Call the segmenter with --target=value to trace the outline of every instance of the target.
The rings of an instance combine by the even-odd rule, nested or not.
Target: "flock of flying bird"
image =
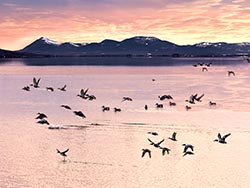
[[[191,105],[195,104],[197,102],[202,102],[202,98],[204,97],[204,94],[198,95],[197,93],[191,95],[186,101],[188,104],[184,107],[187,111],[191,109]],[[161,146],[165,139],[158,142],[155,142],[148,138],[149,143],[156,148],[160,149],[162,151],[162,155],[169,154],[171,150],[169,148]],[[91,101],[96,99],[96,96],[88,93],[90,89],[81,89],[79,94],[76,96],[85,100],[89,100]],[[38,112],[36,119],[38,124],[42,124],[51,125],[47,119],[47,115],[43,113]],[[31,87],[36,88],[40,88],[40,85],[39,85],[41,78],[35,78],[34,76],[33,81],[30,85],[21,88],[26,91],[31,91]],[[190,155],[194,155],[194,146],[190,144],[183,144],[184,149],[183,152],[183,156]],[[169,100],[169,106],[176,106],[176,103],[172,101],[173,97],[168,94],[166,94],[158,97],[160,101]],[[63,104],[62,103],[61,107],[72,111],[77,116],[82,118],[86,118],[85,114],[81,111],[72,110],[70,106]],[[232,133],[229,133],[223,136],[218,132],[218,138],[214,140],[220,143],[224,144],[228,143],[224,140]],[[211,63],[206,64],[205,63],[193,64],[193,66],[196,67],[200,66],[202,71],[208,71],[208,67],[210,67]],[[142,149],[142,158],[147,154],[151,159],[151,150],[147,148]],[[66,153],[70,150],[68,149],[64,151],[60,151],[56,149],[59,154],[64,157],[65,162]],[[175,142],[177,141],[176,137],[177,133],[175,131],[171,137],[167,138]],[[66,84],[62,87],[59,87],[56,89],[65,93],[67,85]],[[127,97],[123,97],[121,102],[128,101],[133,101],[133,98]],[[109,106],[102,106],[102,110],[103,112],[111,110]],[[163,108],[163,103],[155,103],[155,108]],[[45,90],[53,92],[56,90],[52,87],[46,87]],[[235,76],[235,72],[231,70],[227,72],[229,76]],[[115,107],[113,112],[121,112],[120,108]],[[215,102],[209,101],[209,106],[215,106],[216,104]],[[49,129],[59,129],[59,127],[50,126]],[[155,136],[159,134],[155,132],[147,132],[151,134]],[[143,109],[148,110],[148,105],[145,105]],[[249,59],[247,59],[247,60],[249,64]],[[156,81],[153,78],[152,81]]]
[[[160,149],[162,153],[162,157],[163,156],[167,153],[168,154],[170,154],[171,149],[166,147],[161,146],[161,144],[166,140],[164,139],[160,140],[162,141],[156,142],[155,142],[148,138],[147,140],[148,140],[150,145],[154,146],[154,148]],[[194,155],[194,146],[191,144],[182,144],[183,148],[183,157],[187,155]],[[213,141],[223,144],[227,144],[226,139],[227,137],[231,135],[231,133],[225,134],[223,137],[219,132],[217,136],[217,138]],[[142,151],[142,156],[140,157],[144,157],[147,153],[150,159],[152,155],[151,153],[151,150],[147,148],[143,148]],[[177,142],[177,136],[176,138],[177,132],[173,132],[172,136],[170,137],[168,137],[168,139],[174,142]],[[147,133],[156,136],[159,134],[156,132],[149,132]]]

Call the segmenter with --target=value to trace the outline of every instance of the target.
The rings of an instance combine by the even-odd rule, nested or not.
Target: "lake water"
[[[211,58],[175,59],[168,58],[131,60],[131,58],[119,59],[72,59],[21,59],[1,60],[0,69],[0,86],[1,106],[0,111],[1,123],[0,140],[1,156],[0,187],[33,187],[58,188],[65,187],[69,188],[82,187],[92,188],[107,187],[137,188],[142,187],[166,187],[179,188],[190,187],[194,188],[207,187],[243,187],[248,188],[250,184],[250,85],[250,64],[243,62],[241,58],[215,59]],[[38,111],[47,114],[51,126],[57,126],[61,129],[48,129],[48,126],[37,124],[35,118]],[[170,154],[162,157],[161,150],[150,145],[148,138],[156,142],[165,139],[161,146],[171,148]],[[30,93],[21,89],[25,86],[31,84],[33,77],[41,78],[40,87],[36,89],[32,87]],[[81,89],[88,89],[88,94],[94,94],[97,99],[92,101],[84,100],[77,96]],[[232,133],[227,139],[228,144],[220,144],[213,141],[219,132],[223,134]],[[196,93],[200,95],[204,93],[202,101],[195,104],[188,104],[185,100],[189,99],[190,95]],[[183,157],[183,143],[194,144],[194,154]],[[63,104],[69,105],[74,110],[81,111],[86,115],[85,119],[78,117],[71,111],[59,106]],[[169,100],[160,101],[158,95],[170,94],[177,106],[168,106]],[[208,70],[203,72],[200,66],[195,67],[191,65],[202,62],[213,64]],[[56,149],[63,150],[70,148],[65,163],[62,157],[56,153]],[[152,159],[147,156],[141,157],[143,147],[152,150]],[[177,143],[167,139],[174,131],[177,132]],[[156,102],[165,104],[163,109],[158,109],[154,106]],[[129,96],[134,100],[122,102],[123,96]],[[102,112],[102,105],[111,107],[110,111]],[[66,92],[56,89],[67,84]],[[154,136],[147,133],[153,130],[160,135]],[[228,76],[227,71],[234,71],[236,76]],[[114,113],[113,107],[121,108],[121,112]],[[54,92],[45,90],[47,86],[55,88]],[[216,102],[216,106],[209,106],[209,101]],[[192,106],[191,110],[186,111],[185,105]],[[146,103],[150,109],[143,109]]]

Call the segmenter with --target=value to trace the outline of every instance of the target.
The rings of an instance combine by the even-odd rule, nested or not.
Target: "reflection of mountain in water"
[[[36,66],[73,66],[80,65],[85,66],[83,65],[106,66],[172,66],[189,65],[201,63],[207,63],[205,64],[211,63],[214,65],[229,65],[240,64],[245,62],[240,58],[177,58],[163,57],[145,58],[141,57],[136,58],[122,57],[80,57],[76,58],[64,57],[59,57],[55,58],[31,58],[9,59],[0,59],[0,64],[14,64]]]

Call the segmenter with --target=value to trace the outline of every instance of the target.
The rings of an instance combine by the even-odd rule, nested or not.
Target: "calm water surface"
[[[249,160],[250,150],[250,65],[238,59],[218,60],[223,63],[211,59],[196,59],[177,66],[126,66],[122,64],[118,66],[89,65],[81,66],[77,63],[73,66],[40,66],[28,65],[23,59],[1,64],[0,69],[0,106],[1,127],[0,136],[1,157],[0,187],[57,187],[88,187],[92,188],[107,187],[146,187],[150,188],[155,187],[198,187],[250,187],[250,164]],[[48,129],[48,126],[37,124],[35,119],[37,111],[46,113],[51,126],[58,126],[64,129],[54,130]],[[186,100],[193,93],[205,94],[201,103],[194,104],[189,112],[185,110]],[[170,155],[162,156],[160,149],[155,148],[149,144],[147,137],[157,142],[166,139],[161,145],[171,149]],[[98,100],[86,101],[76,96],[82,88],[89,88],[89,93],[96,96]],[[195,155],[182,157],[182,143],[193,143]],[[41,78],[40,89],[31,88],[30,93],[20,89],[31,83],[33,77]],[[200,67],[194,67],[190,65],[202,61],[215,61],[207,72],[202,72]],[[231,136],[227,138],[228,144],[224,145],[213,142],[219,132],[225,134],[231,132]],[[81,110],[86,115],[86,119],[82,119],[74,115],[72,111],[61,108],[60,104],[67,104],[74,110]],[[167,94],[172,95],[177,105],[173,107],[168,106],[168,101],[160,101],[157,96]],[[56,152],[56,148],[63,150],[69,148],[68,157],[66,163]],[[152,158],[145,157],[141,158],[141,148],[149,148],[152,152]],[[176,130],[178,142],[171,142],[168,138]],[[121,102],[124,95],[133,98],[132,102]],[[67,83],[67,91],[63,92],[56,89]],[[154,107],[156,102],[164,104],[164,109],[158,109]],[[102,105],[109,106],[112,111],[102,112]],[[154,130],[160,134],[156,137],[146,133]],[[233,70],[237,76],[228,77],[227,71]],[[113,113],[114,106],[121,108],[123,112]],[[209,100],[217,103],[216,107],[208,107]],[[47,86],[51,86],[55,88],[54,92],[45,91]],[[145,103],[149,106],[148,111],[144,110]]]

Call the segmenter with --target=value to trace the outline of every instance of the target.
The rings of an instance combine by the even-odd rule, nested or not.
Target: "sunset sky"
[[[41,1],[27,0],[0,0],[0,29],[1,33],[0,38],[0,48],[4,49],[13,50],[21,49],[38,38],[44,36],[56,41],[63,42],[99,42],[105,39],[112,39],[120,41],[126,38],[137,36],[152,36],[181,45],[186,44],[192,44],[200,42],[250,42],[250,0],[45,0]]]

